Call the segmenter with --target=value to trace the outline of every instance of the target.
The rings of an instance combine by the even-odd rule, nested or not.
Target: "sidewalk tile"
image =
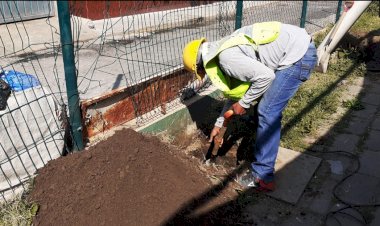
[[[275,198],[292,204],[296,204],[303,193],[307,185],[314,174],[320,163],[321,159],[317,157],[304,153],[291,150],[280,147],[278,153],[275,165],[276,189],[275,191],[268,193],[268,195]]]
[[[361,102],[364,103],[370,104],[376,106],[380,106],[380,94],[370,93],[366,93],[364,97],[361,98]]]
[[[315,213],[324,215],[328,212],[331,207],[332,203],[333,195],[332,196],[333,189],[337,183],[337,181],[331,178],[326,178],[322,183],[318,189],[314,189],[311,191],[305,191],[303,196],[302,197],[299,202],[299,206],[303,208],[305,208]]]
[[[337,204],[333,206],[333,207],[330,211],[330,213],[340,210],[340,211],[336,213],[333,218],[330,214],[331,217],[327,218],[326,223],[326,225],[331,226],[336,225],[336,226],[340,225],[349,226],[361,226],[365,224],[365,220],[360,212],[352,208],[349,208],[345,209],[347,206],[343,204]]]
[[[338,197],[347,202],[354,205],[372,204],[380,202],[380,178],[374,177],[367,175],[357,173],[350,177],[337,187],[337,193]]]
[[[377,107],[373,105],[367,104],[364,103],[363,105],[365,108],[361,110],[355,111],[352,112],[352,116],[354,116],[362,118],[371,118],[371,116],[375,115],[377,111]]]
[[[371,123],[370,128],[374,130],[379,130],[380,132],[380,112],[379,114],[378,112],[379,116],[377,116],[377,118]]]
[[[318,215],[306,213],[303,214],[305,215],[293,215],[291,216],[282,223],[281,222],[281,226],[302,226],[306,225],[311,226],[318,226],[323,224],[323,216],[319,217],[318,216]]]
[[[380,151],[380,131],[375,130],[371,130],[368,137],[365,141],[364,144],[364,148],[373,151]]]
[[[347,125],[347,127],[343,129],[343,131],[357,135],[362,135],[366,133],[370,124],[370,120],[371,119],[367,118],[351,117],[348,122]]]
[[[369,93],[380,94],[380,81],[379,79],[375,80],[377,79],[369,79],[369,81],[371,84],[371,86],[367,87],[366,91]]]
[[[379,226],[380,224],[380,207],[377,207],[377,211],[376,211],[373,219],[370,224],[370,226]]]
[[[362,152],[360,155],[359,161],[360,159],[360,166],[359,173],[360,173],[376,177],[380,178],[380,169],[379,165],[380,159],[380,152],[375,152],[366,150],[363,154]]]
[[[353,153],[357,150],[357,146],[360,139],[360,137],[356,135],[352,134],[340,134],[336,136],[332,145],[329,149],[330,149],[330,151],[334,150],[339,151],[346,151],[352,153]]]

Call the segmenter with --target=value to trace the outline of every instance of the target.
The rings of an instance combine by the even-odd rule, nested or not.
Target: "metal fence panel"
[[[243,1],[243,26],[259,22],[270,21],[277,21],[294,25],[299,26],[300,22],[300,18],[302,9],[302,1],[266,1],[260,4],[254,1]]]
[[[302,9],[303,1],[264,1],[260,4],[261,1],[243,1],[243,26],[258,22],[271,21],[278,21],[298,26],[300,26],[301,15]],[[306,16],[306,23],[305,28],[309,33],[313,33],[324,28],[330,23],[334,23],[338,4],[338,1],[308,1]]]
[[[154,12],[154,8],[145,8],[148,13],[132,15],[124,15],[122,9],[118,17],[99,20],[87,20],[82,17],[73,16],[74,37],[79,36],[77,40],[88,40],[76,42],[79,47],[76,52],[79,77],[78,83],[82,98],[91,102],[101,94],[107,96],[125,87],[135,87],[127,90],[125,95],[133,96],[127,104],[133,108],[128,107],[123,111],[130,111],[140,124],[145,123],[150,119],[155,118],[161,112],[166,111],[168,106],[162,106],[162,101],[167,102],[171,101],[179,96],[180,89],[186,84],[189,77],[187,72],[183,71],[182,62],[182,50],[187,42],[204,37],[211,41],[216,40],[233,31],[236,2],[225,1],[190,7]],[[88,111],[86,116],[89,120],[87,126],[100,132],[115,121],[114,117],[106,119],[102,116],[113,115],[109,113],[115,109],[111,106],[103,106],[98,103],[98,108]],[[82,9],[83,2],[72,2],[72,9]],[[176,73],[182,74],[171,79],[169,77]],[[83,38],[92,31],[93,37]],[[132,11],[140,10],[138,3]],[[80,16],[80,12],[73,11],[73,15]],[[82,31],[92,29],[86,34]],[[105,16],[110,14],[106,12],[101,13]],[[165,85],[166,79],[171,80]],[[138,88],[135,84],[141,84]],[[102,122],[98,120],[106,120]]]
[[[0,24],[12,22],[23,21],[31,19],[42,18],[47,17],[54,16],[54,10],[53,6],[52,1],[0,1],[0,8],[3,14],[0,18]]]
[[[12,92],[8,99],[6,108],[0,110],[0,201],[11,199],[14,195],[19,194],[25,187],[26,182],[34,176],[37,169],[43,167],[47,162],[60,156],[66,151],[65,140],[66,132],[66,108],[63,99],[65,91],[64,81],[60,80],[58,74],[63,74],[61,69],[59,41],[59,33],[56,32],[58,27],[56,17],[50,17],[39,20],[25,21],[25,20],[42,16],[52,15],[53,6],[51,1],[42,1],[38,2],[28,1],[2,1],[0,7],[9,7],[8,11],[1,9],[0,19],[9,23],[0,24],[0,78],[6,81],[12,88]]]
[[[308,1],[308,5],[306,19],[306,29],[310,32],[315,32],[324,28],[329,24],[334,23],[335,23],[336,19],[336,15],[339,1]]]

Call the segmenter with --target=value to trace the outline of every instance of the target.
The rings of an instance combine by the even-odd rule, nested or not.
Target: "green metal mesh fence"
[[[82,103],[92,106],[86,110],[82,123],[84,127],[91,127],[94,134],[115,125],[110,118],[125,116],[124,121],[133,118],[141,125],[163,114],[169,108],[175,108],[188,90],[197,91],[201,88],[182,67],[182,50],[187,42],[204,36],[211,42],[233,32],[236,25],[237,1],[70,1],[72,35],[74,42],[75,65],[77,76],[78,89]],[[0,112],[0,193],[5,200],[5,195],[14,194],[17,188],[34,175],[35,170],[62,154],[66,146],[71,144],[63,136],[70,137],[67,127],[67,96],[57,15],[52,17],[53,2],[46,1],[45,18],[26,21],[30,15],[24,15],[29,10],[17,1],[2,2],[0,21],[7,22],[1,25],[0,44],[0,65],[4,71],[15,71],[33,75],[41,85],[12,93],[6,110]],[[257,22],[274,20],[299,26],[301,21],[302,1],[243,1],[241,26]],[[306,26],[307,31],[312,33],[335,21],[337,1],[314,1],[308,3]],[[123,103],[115,112],[114,107],[126,99],[130,101]],[[106,97],[115,97],[112,104]],[[124,108],[129,104],[132,108]]]
[[[303,1],[243,1],[243,26],[258,22],[271,21],[278,21],[299,26],[301,22],[301,16]],[[305,29],[311,34],[324,28],[330,23],[334,23],[338,4],[338,1],[307,1],[307,6],[306,23]]]
[[[62,155],[64,148],[65,113],[63,97],[66,90],[61,85],[63,81],[59,81],[60,68],[62,64],[58,62],[59,54],[59,41],[54,24],[54,20],[49,17],[54,15],[53,2],[45,1],[37,1],[32,4],[26,1],[1,1],[0,14],[0,41],[0,53],[1,79],[7,82],[8,86],[12,90],[10,95],[7,99],[7,105],[0,109],[0,199],[8,199],[25,187],[24,183],[31,178],[37,169],[42,167],[49,161]],[[29,19],[35,19],[45,17],[45,19],[36,21],[25,21]]]
[[[302,7],[302,1],[261,1],[257,2],[253,1],[244,2],[243,19],[243,26],[251,24],[258,22],[271,21],[278,21],[299,26],[300,22],[301,13]],[[277,13],[271,13],[275,11]]]
[[[328,25],[334,22],[335,24],[338,5],[338,1],[308,1],[307,10],[306,23],[305,28],[309,33],[313,33],[320,30],[324,28]]]
[[[185,7],[156,12],[157,8],[163,8],[171,2],[161,2],[145,5],[143,1],[138,4],[131,4],[124,2],[112,2],[112,8],[119,4],[120,12],[108,12],[106,3],[99,3],[99,7],[105,10],[102,14],[108,16],[112,14],[113,18],[104,18],[97,20],[89,20],[84,18],[86,11],[84,6],[85,2],[75,2],[70,6],[73,10],[74,34],[78,34],[77,44],[78,48],[76,53],[77,61],[79,90],[83,99],[90,99],[102,93],[109,93],[118,88],[128,86],[132,87],[136,84],[144,84],[139,90],[146,90],[150,84],[144,82],[162,78],[179,71],[186,74],[182,69],[182,49],[188,41],[202,37],[206,37],[210,40],[216,40],[234,30],[229,24],[234,22],[235,2],[219,2],[202,5],[191,7],[187,7],[189,2],[178,1],[178,7]],[[159,85],[154,87],[152,92],[138,93],[138,90],[130,89],[130,95],[136,94],[133,99],[137,123],[141,124],[156,116],[161,110],[153,108],[160,106],[161,102],[160,92],[165,92],[163,87]],[[171,85],[176,89],[183,86],[188,76],[181,76]],[[125,15],[125,11],[122,6],[127,7],[130,12],[148,12],[143,14]],[[175,99],[178,95],[165,99],[169,101]],[[146,114],[147,109],[154,110]]]

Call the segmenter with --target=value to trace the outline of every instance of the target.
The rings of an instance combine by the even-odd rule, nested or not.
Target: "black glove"
[[[0,110],[4,110],[5,109],[7,105],[7,101],[11,93],[11,89],[9,85],[4,80],[0,79]]]

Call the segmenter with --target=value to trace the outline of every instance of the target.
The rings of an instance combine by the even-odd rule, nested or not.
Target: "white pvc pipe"
[[[339,42],[356,21],[369,5],[372,1],[354,1],[353,5],[348,11],[343,13],[341,17],[337,23],[325,38],[322,42],[318,48],[317,52],[318,56],[318,61],[316,70],[325,73],[327,70],[328,63],[331,52],[333,51]]]

